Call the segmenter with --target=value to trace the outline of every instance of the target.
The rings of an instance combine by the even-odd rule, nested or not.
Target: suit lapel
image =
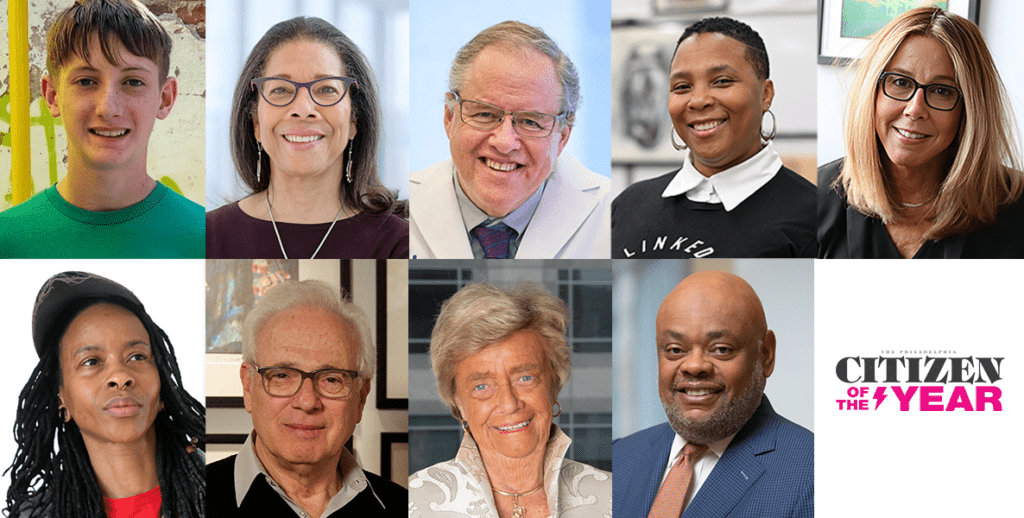
[[[425,245],[430,248],[430,257],[455,259],[464,258],[472,260],[473,256],[455,191],[453,181],[453,163],[450,159],[443,162],[423,178],[421,189],[412,205],[416,222],[424,237]]]
[[[661,483],[675,433],[666,422],[653,434],[648,438],[648,444],[643,445],[635,450],[643,457],[634,459],[635,465],[634,476],[625,478],[630,482],[627,491],[627,504],[624,508],[628,510],[628,516],[646,517],[650,510]]]
[[[584,167],[574,158],[564,152],[557,160],[555,170],[545,186],[545,191],[519,247],[516,259],[548,259],[557,256],[598,204],[598,199],[594,194],[599,189],[600,184],[588,185],[584,179],[585,175],[576,174],[579,168]]]
[[[686,518],[696,517],[703,518],[725,518],[746,498],[748,491],[765,471],[763,463],[757,456],[775,450],[776,435],[765,430],[764,425],[774,413],[767,399],[762,395],[762,401],[752,417],[736,435],[682,516]]]

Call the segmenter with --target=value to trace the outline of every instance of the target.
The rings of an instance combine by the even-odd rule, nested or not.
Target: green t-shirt
[[[141,202],[120,210],[105,212],[88,211],[72,205],[62,198],[54,185],[37,194],[25,202],[0,213],[0,258],[203,258],[205,254],[205,213],[202,207],[158,183],[155,189]]]

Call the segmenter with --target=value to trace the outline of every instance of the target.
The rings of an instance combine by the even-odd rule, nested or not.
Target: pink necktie
[[[678,518],[682,511],[693,472],[691,457],[698,457],[709,448],[705,445],[696,445],[688,443],[684,446],[681,457],[672,468],[657,495],[650,512],[647,518]]]

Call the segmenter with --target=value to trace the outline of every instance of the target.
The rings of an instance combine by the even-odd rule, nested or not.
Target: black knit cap
[[[66,271],[55,275],[46,281],[38,293],[34,305],[32,326],[34,343],[37,353],[41,356],[48,331],[53,328],[62,312],[68,305],[80,299],[96,297],[119,297],[136,305],[144,310],[142,303],[129,289],[114,281],[88,272]]]

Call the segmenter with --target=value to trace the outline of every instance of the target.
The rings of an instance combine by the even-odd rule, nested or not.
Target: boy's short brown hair
[[[99,42],[104,56],[111,64],[120,64],[113,42],[119,40],[130,54],[149,59],[157,65],[160,82],[164,82],[168,75],[172,42],[170,36],[153,13],[137,0],[76,0],[74,4],[58,16],[48,33],[47,42],[47,65],[49,73],[55,79],[74,54],[89,62],[89,44],[94,35],[99,37]]]

